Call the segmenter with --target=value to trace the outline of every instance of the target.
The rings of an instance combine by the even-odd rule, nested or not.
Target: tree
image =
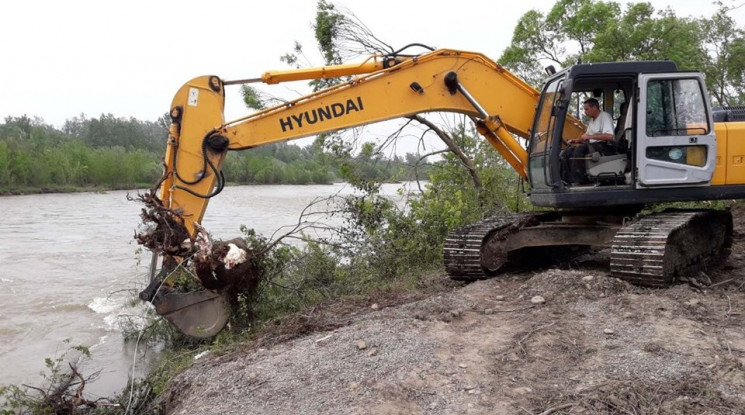
[[[377,54],[390,55],[395,53],[394,48],[374,35],[361,20],[348,10],[340,10],[335,5],[324,0],[319,0],[317,4],[317,11],[313,27],[315,32],[315,37],[326,65],[339,64],[348,59],[356,58],[361,55]],[[407,118],[426,127],[425,134],[431,131],[447,146],[448,150],[453,152],[470,173],[475,187],[481,190],[482,184],[477,172],[473,167],[473,163],[466,154],[458,149],[449,133],[421,115],[414,115]],[[329,136],[321,136],[321,141],[327,141],[337,154],[351,153],[350,147],[355,144],[348,141],[340,140],[338,134]],[[330,86],[342,80],[336,79],[311,80],[310,85],[316,90]],[[400,130],[390,135],[375,151],[380,152],[400,136]],[[372,151],[369,146],[363,145],[362,150]],[[302,49],[296,45],[296,51]]]
[[[734,105],[743,102],[742,88],[745,84],[745,43],[742,30],[727,13],[730,9],[718,1],[719,9],[711,19],[680,18],[670,9],[656,10],[648,3],[630,3],[624,8],[618,3],[593,0],[558,0],[546,16],[537,10],[527,11],[519,21],[514,31],[511,45],[503,52],[499,62],[534,85],[539,85],[544,77],[540,69],[547,65],[565,67],[578,62],[599,62],[641,60],[672,60],[683,70],[699,70],[706,74],[715,105]]]
[[[23,136],[18,138],[27,138],[31,136],[32,128],[40,124],[40,120],[33,120],[24,114],[24,115],[18,117],[14,116],[9,116],[5,117],[5,128],[16,128]]]
[[[628,4],[626,12],[622,14],[620,18],[611,20],[608,25],[596,33],[596,47],[585,55],[588,62],[632,60],[655,60],[668,59],[677,62],[681,69],[687,70],[701,67],[705,54],[701,46],[701,34],[698,22],[688,18],[678,18],[673,11],[669,9],[655,12],[654,8],[648,3]]]
[[[87,145],[94,148],[114,147],[119,146],[131,151],[137,149],[142,149],[150,151],[156,154],[163,154],[170,121],[167,115],[163,115],[156,122],[140,121],[134,118],[118,118],[111,114],[103,114],[98,118],[87,118],[83,113],[81,115],[65,122],[63,129],[65,133],[81,140]]]
[[[742,105],[745,101],[745,30],[737,27],[735,22],[728,13],[731,9],[726,7],[722,2],[717,2],[719,8],[711,19],[703,19],[701,29],[704,35],[704,46],[710,59],[704,60],[703,65],[704,71],[707,75],[707,85],[715,105],[727,106]]]

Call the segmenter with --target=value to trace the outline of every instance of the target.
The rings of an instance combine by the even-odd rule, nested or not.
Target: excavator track
[[[457,229],[450,233],[445,240],[443,252],[446,271],[452,279],[464,281],[471,281],[488,278],[488,276],[482,263],[482,250],[486,238],[495,232],[506,231],[518,223],[523,222],[530,214],[513,214],[511,215],[496,216],[484,219],[474,224]]]
[[[667,211],[646,216],[618,231],[612,242],[611,259],[611,275],[622,279],[636,285],[655,287],[666,287],[673,283],[677,278],[691,273],[729,254],[732,241],[732,218],[729,211],[701,210],[703,211]]]

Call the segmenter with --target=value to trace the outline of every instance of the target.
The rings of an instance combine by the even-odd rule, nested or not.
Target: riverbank
[[[738,208],[735,213],[735,239],[731,256],[719,269],[706,271],[697,278],[665,289],[642,289],[608,275],[608,256],[602,252],[580,258],[571,264],[536,272],[510,274],[466,285],[450,284],[444,274],[434,273],[421,292],[408,295],[370,296],[361,301],[326,304],[284,319],[259,337],[225,354],[193,355],[190,367],[172,379],[155,404],[167,414],[205,414],[280,413],[336,414],[342,407],[345,414],[494,414],[654,413],[671,415],[685,413],[740,414],[745,403],[745,289],[745,209]]]
[[[83,186],[61,185],[53,185],[41,187],[26,187],[0,188],[0,196],[14,196],[40,194],[76,193],[102,193],[111,191],[148,189],[153,183],[141,183],[139,184],[123,186]]]
[[[92,193],[102,193],[112,191],[149,189],[154,183],[139,183],[134,185],[108,186],[73,186],[53,185],[41,187],[29,187],[31,186],[8,188],[0,187],[0,197],[5,196],[14,196],[40,194],[79,193],[91,192]],[[330,182],[318,183],[295,184],[291,183],[246,183],[230,182],[226,183],[226,187],[231,186],[329,186],[347,183],[342,181],[328,181]],[[402,181],[384,181],[380,183],[388,185],[393,185],[407,183]],[[422,179],[421,184],[427,181]]]
[[[349,413],[453,413],[514,414],[525,408],[531,413],[619,413],[634,407],[645,413],[701,413],[697,408],[708,408],[710,414],[732,414],[743,405],[745,385],[745,312],[745,209],[734,204],[735,234],[733,253],[721,268],[707,272],[706,278],[660,290],[643,289],[622,282],[607,275],[608,258],[602,252],[541,272],[516,273],[467,285],[449,281],[441,270],[424,274],[413,289],[370,293],[338,301],[330,301],[274,320],[255,338],[226,347],[229,336],[204,349],[178,352],[179,375],[162,377],[155,404],[168,413],[244,413],[246,407],[258,413],[336,413],[341,406]],[[119,250],[122,236],[129,238],[139,206],[124,200],[125,192],[110,194],[25,196],[8,200],[4,206],[11,219],[0,231],[2,238],[15,241],[0,257],[11,279],[0,279],[5,335],[12,350],[0,349],[0,367],[18,369],[27,357],[51,356],[55,348],[39,349],[46,340],[87,330],[116,315],[108,307],[91,306],[91,298],[107,298],[117,285],[132,286],[131,251]],[[214,200],[206,226],[220,237],[231,236],[243,220],[262,234],[297,219],[297,211],[321,193],[349,191],[345,186],[255,186],[226,188],[224,197]],[[93,350],[93,356],[117,357],[113,351]],[[110,327],[90,332],[94,340],[110,331]],[[101,264],[106,264],[106,279],[101,278]],[[131,352],[123,362],[128,366],[133,360]],[[87,238],[103,238],[109,246]],[[94,390],[95,381],[86,387],[86,392]],[[118,378],[126,383],[126,369]]]
[[[84,389],[93,398],[113,395],[126,385],[132,362],[136,360],[138,371],[146,367],[139,355],[135,358],[133,345],[122,342],[118,323],[121,316],[140,315],[139,309],[131,309],[130,302],[147,283],[150,256],[134,242],[133,232],[140,223],[141,204],[127,199],[136,189],[121,191],[19,195],[3,198],[0,202],[7,217],[0,229],[0,239],[7,241],[0,253],[0,318],[0,367],[4,368],[0,385],[37,385],[44,381],[38,375],[45,370],[45,358],[56,358],[71,345],[82,345],[91,349],[92,358],[81,371],[87,375],[103,370],[95,382],[89,382]],[[227,240],[242,235],[241,224],[260,234],[268,236],[285,226],[293,227],[308,204],[320,198],[352,194],[354,189],[345,184],[319,185],[227,186],[219,197],[213,199],[203,223],[217,239]],[[399,185],[384,185],[381,191],[395,200],[403,198],[398,193]]]

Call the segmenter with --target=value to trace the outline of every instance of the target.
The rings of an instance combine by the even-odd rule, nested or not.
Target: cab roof
[[[677,65],[672,61],[634,61],[632,62],[610,62],[598,63],[576,64],[566,69],[569,78],[575,78],[579,76],[594,75],[601,75],[608,76],[625,74],[654,73],[665,73],[678,71]]]

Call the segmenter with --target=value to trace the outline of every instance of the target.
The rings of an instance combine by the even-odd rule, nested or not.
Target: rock
[[[363,350],[367,348],[367,347],[366,343],[362,340],[359,340],[357,343],[357,347],[359,350]]]
[[[371,348],[367,354],[368,357],[372,357],[377,355],[379,352],[377,348]]]
[[[376,303],[375,303],[371,305],[371,309],[376,310],[380,309],[379,308],[379,305]]]
[[[504,301],[505,299],[505,297],[501,295],[499,295],[495,297],[495,300],[498,301]]]
[[[614,333],[615,332],[611,329],[607,328],[603,330],[604,334],[609,335],[613,335]]]
[[[462,368],[466,368],[469,367],[465,364],[459,364],[459,367]]]
[[[530,299],[531,303],[536,304],[542,304],[546,302],[545,298],[541,296],[535,296]]]
[[[590,275],[586,276],[581,279],[586,282],[590,282],[594,280],[595,278],[594,276]]]
[[[484,312],[485,315],[490,315],[494,313],[494,310],[492,309],[485,309]]]
[[[686,302],[685,304],[691,306],[695,306],[699,304],[700,304],[700,300],[695,298]]]

